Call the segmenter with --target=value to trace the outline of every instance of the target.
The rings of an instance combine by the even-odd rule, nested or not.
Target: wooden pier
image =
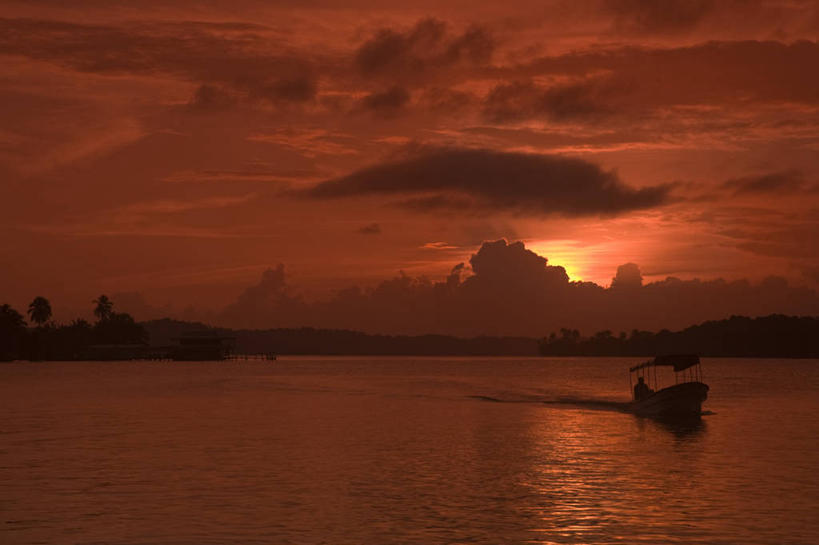
[[[276,361],[277,357],[275,354],[259,353],[253,354],[233,354],[229,355],[224,358],[226,360],[234,361],[257,360]]]

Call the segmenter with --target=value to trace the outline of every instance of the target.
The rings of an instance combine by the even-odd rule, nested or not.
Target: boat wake
[[[588,398],[568,397],[562,397],[551,399],[540,397],[536,397],[521,399],[504,399],[496,397],[483,395],[468,395],[467,397],[476,400],[497,403],[531,403],[546,404],[558,408],[562,407],[567,408],[577,408],[623,412],[627,412],[629,407],[630,403],[626,401],[619,401]]]
[[[465,397],[478,400],[483,401],[498,403],[507,403],[511,401],[509,401],[489,396],[479,395],[468,395]],[[517,401],[520,402],[522,401]]]
[[[622,401],[595,399],[568,397],[565,397],[554,400],[543,401],[545,404],[599,410],[623,412],[627,412],[630,405],[630,401]]]

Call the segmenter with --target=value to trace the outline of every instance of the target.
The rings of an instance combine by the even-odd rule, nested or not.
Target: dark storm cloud
[[[562,327],[577,328],[588,334],[598,330],[629,331],[635,328],[656,331],[663,328],[676,329],[707,320],[723,318],[735,314],[755,316],[776,313],[811,315],[819,313],[819,297],[814,290],[789,286],[783,278],[771,277],[757,284],[742,280],[682,280],[672,277],[644,285],[639,267],[631,262],[619,267],[610,289],[586,282],[570,282],[563,267],[549,265],[547,259],[525,248],[524,243],[498,240],[484,243],[470,259],[471,274],[459,263],[442,281],[436,282],[403,274],[380,283],[371,289],[347,288],[325,301],[309,303],[289,293],[282,266],[265,272],[259,284],[249,288],[219,316],[220,325],[261,328],[306,326],[355,329],[373,333],[404,334],[438,333],[475,336],[482,334],[543,336]]]
[[[723,185],[726,189],[733,190],[735,194],[774,193],[791,192],[808,189],[816,189],[808,186],[803,173],[797,170],[785,170],[783,171],[773,172],[760,175],[735,178],[724,182]]]
[[[489,60],[494,50],[494,41],[486,30],[480,27],[471,27],[461,34],[452,34],[445,23],[436,19],[430,18],[419,21],[410,29],[405,32],[396,31],[391,29],[381,29],[370,39],[360,46],[355,55],[356,66],[363,75],[397,74],[418,73],[463,62],[482,64]]]
[[[267,29],[259,25],[232,23],[221,24],[192,22],[95,25],[31,19],[0,19],[0,49],[4,54],[17,55],[70,67],[81,72],[116,75],[127,74],[169,74],[193,81],[229,87],[252,98],[273,101],[303,102],[312,99],[316,92],[316,79],[312,60],[307,57],[260,47],[270,42],[265,37]],[[194,96],[193,103],[202,98]]]
[[[599,166],[579,159],[550,155],[535,155],[471,149],[439,149],[408,159],[369,167],[344,177],[320,183],[304,193],[308,198],[325,199],[372,195],[400,195],[413,197],[419,208],[443,208],[460,209],[466,204],[473,209],[510,211],[537,215],[562,214],[571,216],[594,215],[609,215],[663,205],[669,198],[670,185],[660,185],[636,189],[623,184],[615,172],[602,170]]]

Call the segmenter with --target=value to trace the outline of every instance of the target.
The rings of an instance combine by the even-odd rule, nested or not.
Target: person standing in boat
[[[638,381],[634,388],[634,398],[637,402],[649,396],[653,392],[645,382],[643,377],[638,377]]]

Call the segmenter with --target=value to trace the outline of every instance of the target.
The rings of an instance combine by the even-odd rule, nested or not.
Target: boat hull
[[[701,405],[706,400],[709,388],[706,384],[699,382],[688,382],[686,383],[678,384],[659,390],[643,400],[633,402],[630,407],[631,411],[640,416],[661,417],[675,417],[698,416],[702,413]]]

